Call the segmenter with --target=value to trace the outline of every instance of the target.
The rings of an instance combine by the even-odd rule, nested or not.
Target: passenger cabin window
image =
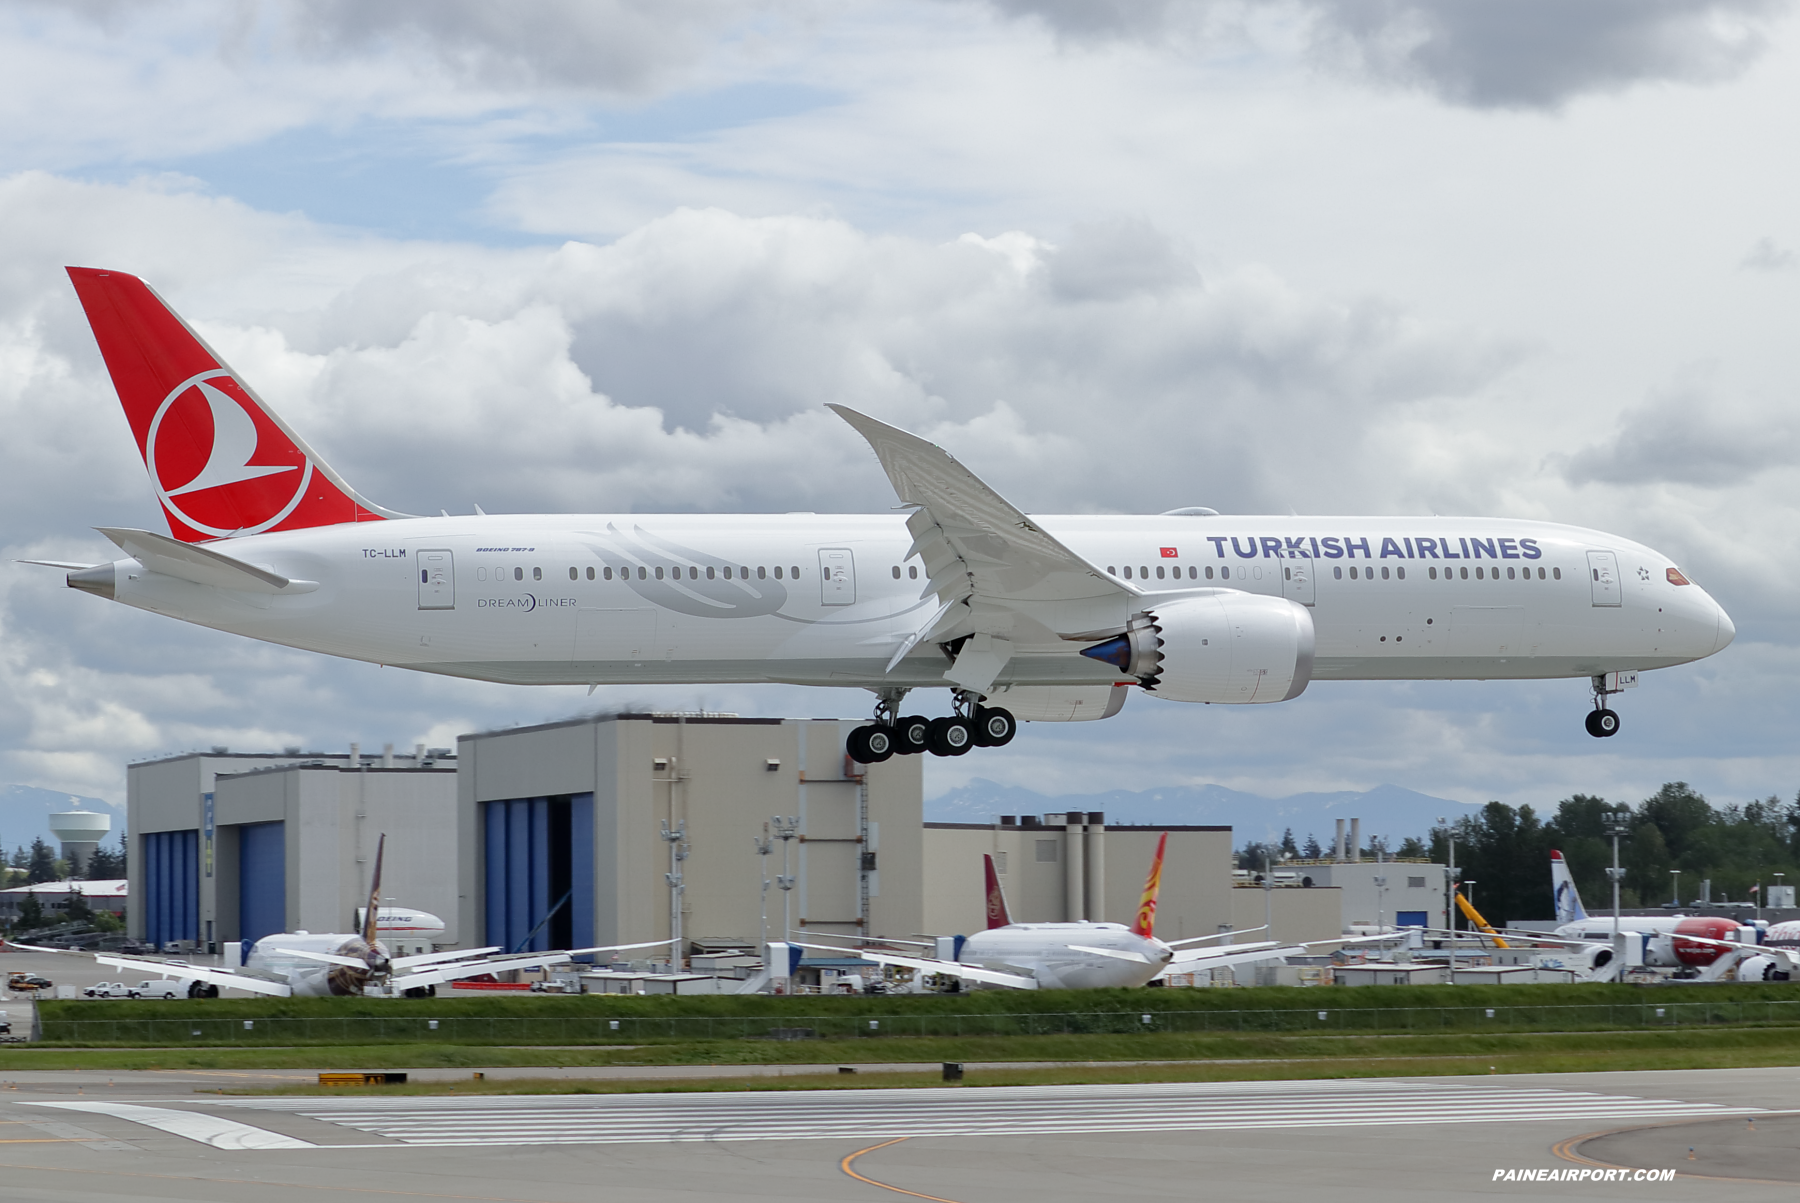
[[[902,575],[900,566],[897,565],[892,568],[892,574],[894,580],[900,580]]]
[[[542,571],[541,567],[533,567],[533,577],[534,581],[542,581]]]
[[[1397,578],[1403,580],[1405,579],[1406,573],[1404,566],[1396,567]]]
[[[1210,580],[1214,578],[1214,569],[1212,566],[1208,566],[1205,571],[1205,578]]]
[[[1390,579],[1390,569],[1386,566],[1382,566],[1381,571],[1381,576],[1383,580]]]
[[[614,572],[612,566],[607,566],[603,568],[603,578],[609,581],[613,579]]]
[[[766,566],[758,566],[757,570],[757,575],[758,579],[766,579],[767,575],[767,571]]]
[[[586,578],[590,581],[594,580],[596,576],[595,568],[590,566],[586,568]]]
[[[908,575],[910,579],[918,579],[918,570],[917,566],[908,566]]]
[[[1334,566],[1333,573],[1334,571],[1334,579],[1343,579],[1343,571],[1341,566]]]
[[[576,567],[571,566],[569,569],[569,580],[578,580],[578,571]]]
[[[487,569],[484,567],[478,567],[476,571],[477,581],[483,581],[487,580]]]
[[[799,566],[790,566],[790,573],[791,579],[798,580],[801,574]]]
[[[706,572],[707,579],[710,580],[715,579],[715,567],[711,566],[708,566]]]
[[[1124,579],[1131,580],[1133,575],[1131,567],[1128,564],[1123,570]]]
[[[777,580],[783,579],[783,571],[780,565],[774,568],[774,575]]]
[[[1553,579],[1561,580],[1562,578],[1560,567],[1552,569]]]
[[[523,581],[523,569],[520,567],[515,567],[514,572],[514,577],[515,581]]]
[[[1464,566],[1460,568],[1460,578],[1466,581],[1469,577],[1469,572],[1468,567]]]
[[[1428,569],[1428,578],[1433,580],[1437,579],[1438,575],[1437,569],[1433,566]]]
[[[1159,565],[1156,569],[1156,575],[1157,579],[1166,579],[1166,570],[1164,566]]]
[[[662,580],[665,578],[665,572],[664,567],[659,565],[655,568],[654,573],[656,580]]]

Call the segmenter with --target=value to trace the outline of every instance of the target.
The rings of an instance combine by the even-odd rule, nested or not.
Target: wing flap
[[[1019,989],[1038,989],[1038,983],[1034,978],[971,966],[966,964],[919,957],[909,957],[854,949],[854,955],[879,964],[912,968],[919,971]],[[852,950],[807,944],[800,947],[841,954]]]

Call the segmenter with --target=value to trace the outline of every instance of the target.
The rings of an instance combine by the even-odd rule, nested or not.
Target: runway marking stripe
[[[235,1150],[312,1148],[313,1143],[205,1113],[100,1101],[32,1102],[20,1100],[20,1105],[102,1114],[148,1126],[222,1149]]]

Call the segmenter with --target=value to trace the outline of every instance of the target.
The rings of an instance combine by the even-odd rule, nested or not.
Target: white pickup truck
[[[133,999],[150,998],[173,999],[180,997],[185,997],[186,989],[181,983],[168,979],[142,981],[128,991],[129,997]]]
[[[125,998],[128,994],[127,988],[123,982],[102,982],[85,988],[83,992],[86,997],[99,999],[118,998]]]

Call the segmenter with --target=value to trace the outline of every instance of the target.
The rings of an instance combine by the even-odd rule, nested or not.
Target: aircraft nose
[[[1714,652],[1721,651],[1734,641],[1736,633],[1736,628],[1729,616],[1721,607],[1715,607],[1717,611],[1717,634],[1715,643]]]

